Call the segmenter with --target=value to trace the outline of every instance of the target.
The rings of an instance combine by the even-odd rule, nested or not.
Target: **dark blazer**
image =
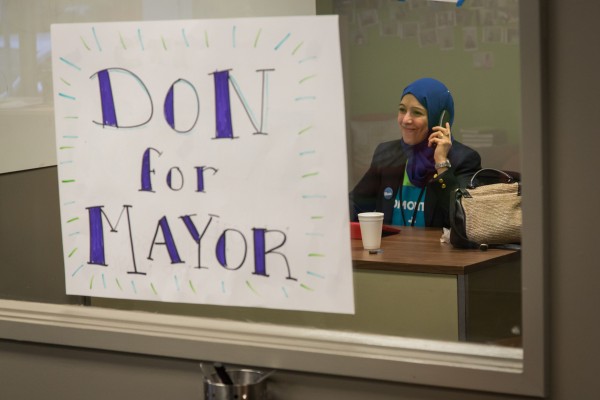
[[[392,223],[393,206],[402,183],[407,160],[407,156],[402,147],[400,139],[379,144],[374,153],[370,167],[355,187],[350,194],[350,216],[352,221],[357,221],[358,212],[375,211],[384,212],[384,224]],[[453,166],[439,176],[433,174],[427,186],[425,198],[425,225],[432,227],[449,227],[449,208],[451,196],[457,187],[466,187],[470,180],[471,176],[481,168],[481,159],[479,153],[455,140],[447,156]],[[388,198],[383,197],[385,189],[391,189],[393,194]]]

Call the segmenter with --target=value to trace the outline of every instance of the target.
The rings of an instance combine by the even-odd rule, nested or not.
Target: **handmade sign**
[[[349,237],[344,102],[337,17],[323,16],[52,25],[52,44],[56,134],[66,286],[68,294],[129,299],[353,313],[353,287]]]

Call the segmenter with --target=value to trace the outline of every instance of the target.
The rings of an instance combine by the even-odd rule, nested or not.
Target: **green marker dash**
[[[196,289],[195,288],[192,281],[191,280],[187,281],[189,282],[189,285],[191,289],[194,292],[192,293],[196,293]]]
[[[320,173],[318,172],[312,172],[310,173],[309,173],[302,175],[302,179],[303,178],[309,177],[316,176]]]
[[[93,280],[94,282],[95,275],[90,279],[90,283],[89,288],[92,289],[93,285]]]
[[[61,183],[74,183],[75,181],[75,179],[66,179],[61,181],[63,182]]]
[[[323,216],[311,216],[310,218],[314,220],[315,219],[322,219],[325,217]]]
[[[73,146],[61,146],[60,145],[59,150],[63,150],[72,149],[75,147]]]
[[[256,36],[253,47],[256,48],[262,31],[262,28],[260,28],[257,33]]]
[[[80,36],[80,39],[85,48],[89,51],[91,51],[91,49],[83,38],[84,37]]]
[[[308,256],[311,257],[325,257],[325,254],[319,253],[309,253]]]
[[[158,294],[152,282],[150,285],[155,295],[159,295]]]
[[[313,128],[313,126],[311,125],[309,126],[305,128],[304,128],[298,132],[298,135],[300,135]]]
[[[295,55],[295,54],[303,44],[305,42],[302,42],[298,44],[294,49],[291,54],[294,55]]]
[[[124,39],[120,31],[119,32],[119,36],[121,45],[124,50],[127,50],[126,43],[125,45]]]
[[[310,75],[303,78],[298,82],[301,84],[305,82],[305,81],[316,77],[318,75],[314,74],[312,75]]]
[[[122,291],[123,289],[118,278],[115,278],[116,283],[120,290]]]
[[[313,291],[315,290],[311,288],[304,284],[300,284],[300,286],[304,289],[308,290],[309,291]]]
[[[167,47],[166,42],[163,36],[161,34],[161,39],[164,50],[168,50]]]
[[[80,217],[76,217],[72,218],[68,220],[67,219],[67,223],[69,223],[73,222],[80,219],[78,218]]]
[[[247,286],[257,295],[259,295],[259,294],[247,279],[246,282],[245,280]]]
[[[68,255],[68,259],[69,258],[76,252],[78,248],[74,248]]]

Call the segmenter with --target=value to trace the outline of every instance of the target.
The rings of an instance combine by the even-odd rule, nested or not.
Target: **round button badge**
[[[383,195],[386,200],[388,200],[392,198],[393,192],[392,188],[390,187],[386,187],[383,192]]]

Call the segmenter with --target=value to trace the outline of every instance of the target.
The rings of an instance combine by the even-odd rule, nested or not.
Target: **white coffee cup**
[[[381,245],[382,227],[384,214],[380,212],[367,212],[363,213],[359,213],[358,216],[359,221],[363,246],[365,250],[374,250],[379,249]]]

